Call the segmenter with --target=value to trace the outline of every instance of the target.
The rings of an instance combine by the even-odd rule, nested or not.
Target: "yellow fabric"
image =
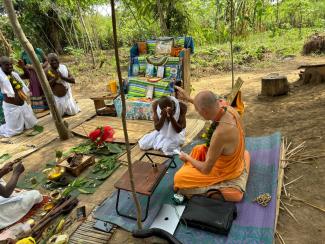
[[[237,127],[239,132],[239,143],[233,155],[222,155],[218,158],[211,171],[208,175],[202,173],[198,170],[189,162],[185,162],[184,164],[175,175],[174,180],[174,187],[176,191],[179,189],[187,189],[204,187],[216,184],[223,181],[228,180],[234,179],[238,177],[242,174],[244,167],[244,151],[245,153],[244,135],[243,130],[240,123],[235,115],[233,115],[236,120]],[[197,145],[192,149],[191,156],[195,159],[201,161],[204,163],[208,149],[206,145]],[[232,113],[230,109],[228,111]]]
[[[36,241],[33,239],[35,238],[29,237],[22,239],[15,243],[18,244],[36,244]]]
[[[242,117],[244,113],[244,105],[241,94],[241,91],[237,91],[239,92],[237,93],[233,103],[232,106],[232,108],[233,106]]]

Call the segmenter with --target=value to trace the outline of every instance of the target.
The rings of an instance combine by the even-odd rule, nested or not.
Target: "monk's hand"
[[[18,175],[18,176],[22,174],[23,173],[25,169],[23,164],[21,163],[23,162],[19,162],[15,167],[13,170],[13,174]]]
[[[186,153],[184,152],[180,152],[179,159],[185,162],[189,161],[190,156]]]
[[[174,86],[177,91],[178,98],[185,101],[190,101],[190,97],[189,96],[184,89],[178,86]]]

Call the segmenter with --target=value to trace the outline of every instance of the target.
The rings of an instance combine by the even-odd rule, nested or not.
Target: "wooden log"
[[[186,49],[183,61],[183,88],[186,92],[189,96],[191,92],[190,74],[190,49]]]
[[[323,82],[325,82],[325,65],[321,65],[319,66],[313,66],[307,67],[309,66],[304,66],[305,70],[302,74],[300,78],[301,79],[303,84],[309,84],[307,83],[316,84]]]
[[[278,74],[272,73],[274,74],[270,74],[265,77],[262,78],[262,84],[261,95],[266,96],[272,96],[285,95],[287,94],[289,90],[288,81],[286,76],[281,76]]]

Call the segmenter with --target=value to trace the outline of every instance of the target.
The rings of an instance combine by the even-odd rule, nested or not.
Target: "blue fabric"
[[[251,153],[250,175],[247,184],[246,193],[242,202],[237,203],[238,217],[233,223],[232,227],[228,236],[223,236],[197,229],[189,227],[181,221],[174,235],[178,240],[184,244],[199,243],[259,243],[272,244],[274,236],[274,228],[276,204],[276,194],[278,173],[278,169],[281,141],[281,136],[279,132],[271,135],[262,137],[252,137],[246,138],[246,149]],[[173,204],[171,199],[173,194],[173,178],[175,173],[182,163],[176,157],[177,169],[168,169],[168,173],[162,179],[151,198],[148,218],[143,224],[144,229],[150,227],[156,215],[163,204]],[[94,216],[97,219],[113,223],[129,231],[131,231],[136,228],[136,221],[118,216],[115,210],[117,193],[115,192],[96,210]],[[123,192],[120,197],[120,210],[129,215],[135,216],[135,209],[131,194]],[[263,207],[251,201],[260,194],[267,192],[272,195],[272,199],[267,207]],[[190,152],[193,147],[203,141],[195,141],[182,150]],[[142,213],[144,213],[145,201],[144,197],[139,197],[142,208]]]
[[[195,53],[194,52],[194,41],[192,37],[185,37],[184,48],[190,48],[191,50],[191,54]]]
[[[130,58],[133,59],[135,57],[139,56],[138,46],[136,42],[134,45],[133,43],[133,45],[130,49]]]

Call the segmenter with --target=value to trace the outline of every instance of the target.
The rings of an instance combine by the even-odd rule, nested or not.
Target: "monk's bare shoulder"
[[[236,137],[238,128],[237,129],[236,122],[234,121],[220,121],[219,125],[218,126],[214,132],[213,135],[212,139],[219,140],[226,142],[232,141],[237,138]]]

